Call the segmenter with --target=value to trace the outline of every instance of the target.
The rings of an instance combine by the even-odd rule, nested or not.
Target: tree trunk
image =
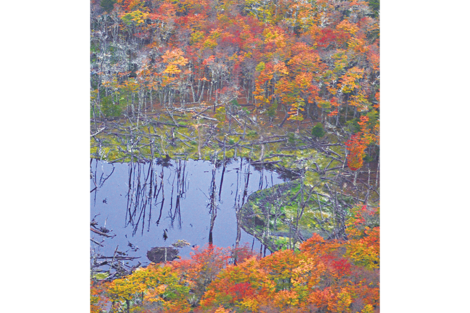
[[[379,173],[380,159],[377,164],[376,177],[376,183],[375,181],[376,188],[378,187],[379,177]]]

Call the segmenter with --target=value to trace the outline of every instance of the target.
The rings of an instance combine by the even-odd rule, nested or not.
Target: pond
[[[94,228],[112,237],[104,237],[90,230],[92,255],[98,256],[103,260],[121,252],[136,259],[127,263],[132,265],[139,262],[144,266],[150,263],[146,255],[151,248],[169,246],[178,240],[186,240],[190,245],[179,249],[181,257],[189,257],[193,246],[203,246],[211,242],[218,247],[234,247],[237,241],[242,245],[246,243],[256,251],[266,251],[258,240],[243,230],[237,220],[236,213],[245,202],[248,196],[254,192],[285,182],[288,178],[272,170],[251,165],[248,159],[231,159],[215,164],[207,161],[158,159],[147,163],[110,163],[94,159],[90,161],[90,180],[91,220],[96,224]]]

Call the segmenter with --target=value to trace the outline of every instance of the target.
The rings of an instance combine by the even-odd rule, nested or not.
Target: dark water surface
[[[246,159],[233,159],[226,162],[225,167],[221,164],[215,165],[209,162],[200,160],[155,160],[150,163],[117,163],[113,164],[93,159],[90,164],[91,176],[90,182],[91,218],[98,223],[96,227],[103,227],[117,236],[113,238],[105,238],[90,231],[91,238],[97,242],[102,242],[103,248],[91,242],[92,253],[112,257],[116,249],[134,257],[143,265],[147,265],[149,261],[146,256],[147,251],[154,247],[169,246],[181,238],[193,245],[203,246],[212,239],[213,244],[219,247],[229,247],[235,245],[237,234],[236,209],[242,206],[250,194],[258,190],[271,187],[285,181],[280,175],[273,171],[265,169],[255,169]],[[256,251],[260,251],[261,243],[241,229],[240,244],[248,243]],[[191,246],[179,249],[181,257],[188,257],[192,250]]]

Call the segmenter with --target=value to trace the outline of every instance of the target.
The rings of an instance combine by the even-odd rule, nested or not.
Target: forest
[[[90,174],[92,213],[90,223],[90,312],[380,312],[380,8],[377,0],[91,0],[90,18]],[[131,232],[119,234],[122,221],[115,225],[107,214],[117,215],[119,209]],[[155,247],[147,253],[150,264],[142,264],[144,243],[133,238],[149,238]],[[160,259],[149,256],[150,251],[164,251]],[[122,198],[122,210],[114,199]],[[173,247],[163,247],[169,239]]]

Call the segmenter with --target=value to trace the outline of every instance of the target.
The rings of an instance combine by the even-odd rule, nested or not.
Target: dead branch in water
[[[94,227],[90,227],[90,230],[95,233],[102,236],[106,237],[111,238],[115,237],[116,235],[111,236],[98,230],[93,228]]]

